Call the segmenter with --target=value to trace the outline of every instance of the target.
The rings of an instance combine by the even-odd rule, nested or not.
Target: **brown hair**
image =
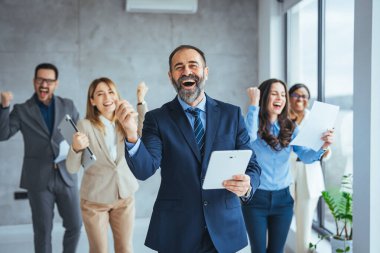
[[[198,52],[198,53],[201,57],[203,61],[204,67],[206,66],[206,60],[204,52],[198,48],[194,46],[190,45],[181,45],[179,46],[173,50],[169,57],[169,68],[170,72],[172,69],[172,65],[171,67],[172,61],[172,59],[175,54],[180,51],[184,49],[192,49]]]
[[[97,128],[104,134],[104,126],[99,117],[101,114],[97,108],[97,107],[92,105],[91,100],[92,98],[93,100],[94,93],[97,87],[100,83],[105,83],[108,87],[114,91],[118,99],[119,100],[120,100],[120,96],[115,83],[113,81],[106,77],[100,77],[100,78],[93,80],[88,89],[87,101],[86,116],[85,118],[87,119]],[[115,122],[117,130],[124,134],[124,131],[119,121],[116,120],[115,113],[112,120],[114,122]]]
[[[282,81],[277,79],[269,79],[260,84],[259,88],[260,92],[260,101],[259,124],[259,128],[258,133],[261,138],[274,150],[278,151],[288,146],[295,128],[295,124],[291,120],[289,116],[289,105],[288,107],[289,98],[286,84]],[[272,86],[272,84],[277,82],[281,83],[284,87],[286,95],[286,102],[284,107],[281,113],[278,117],[278,123],[280,127],[280,131],[277,137],[270,133],[270,128],[271,124],[269,120],[268,107],[270,90]]]

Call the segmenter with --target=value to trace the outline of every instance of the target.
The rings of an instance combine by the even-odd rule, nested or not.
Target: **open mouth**
[[[196,83],[196,82],[192,80],[188,80],[183,82],[182,81],[182,85],[186,87],[191,87],[195,85]]]
[[[103,104],[104,107],[109,107],[114,105],[114,102],[112,101],[108,101],[104,103]]]
[[[282,103],[276,102],[274,104],[273,102],[273,107],[278,110],[280,110],[282,107]]]
[[[44,98],[48,95],[49,91],[49,89],[45,88],[40,88],[39,91],[41,97]]]
[[[177,83],[181,84],[184,88],[193,88],[199,82],[199,78],[195,75],[192,74],[188,76],[182,76],[182,77],[178,79]]]

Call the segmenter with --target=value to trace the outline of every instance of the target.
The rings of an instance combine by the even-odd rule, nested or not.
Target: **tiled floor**
[[[33,232],[31,224],[26,225],[0,226],[0,253],[33,253]],[[155,252],[148,248],[144,244],[145,238],[149,222],[149,218],[144,219],[136,219],[134,231],[134,249],[135,253],[150,253]],[[64,230],[60,223],[56,223],[54,226],[52,235],[53,247],[53,252],[56,253],[62,252],[62,238]],[[77,252],[80,253],[88,253],[88,242],[84,228],[82,228],[82,233]],[[114,253],[111,233],[109,233],[109,253]],[[240,253],[249,253],[250,251],[248,247],[238,252]]]

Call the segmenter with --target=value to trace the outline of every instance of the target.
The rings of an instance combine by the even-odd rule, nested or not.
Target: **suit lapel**
[[[33,117],[37,123],[41,126],[41,129],[48,135],[46,136],[50,136],[50,133],[46,124],[43,118],[40,110],[35,100],[34,96],[32,96],[28,101],[28,105],[29,105],[27,109],[30,110],[30,115],[33,115]]]
[[[175,122],[177,127],[184,137],[189,146],[194,154],[197,158],[200,163],[201,161],[201,157],[199,149],[198,149],[193,130],[181,106],[178,101],[177,97],[169,103],[170,113],[170,117],[172,118],[173,122]]]
[[[54,102],[54,119],[52,136],[54,136],[58,130],[58,125],[59,125],[61,120],[64,119],[62,118],[65,116],[60,114],[64,111],[62,109],[64,106],[59,98],[58,100],[57,97],[55,97]]]
[[[218,107],[216,102],[211,98],[207,96],[206,105],[206,124],[205,145],[205,149],[204,153],[203,162],[208,162],[210,156],[212,151],[212,146],[219,126],[220,118],[220,108]],[[203,176],[207,167],[208,166],[202,166],[202,174]]]

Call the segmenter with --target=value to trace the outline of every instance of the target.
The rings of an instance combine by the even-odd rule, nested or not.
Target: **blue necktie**
[[[197,143],[201,154],[203,157],[204,149],[205,135],[205,131],[201,120],[200,117],[200,109],[196,108],[188,108],[186,111],[193,115],[194,119],[194,132],[196,140]]]

